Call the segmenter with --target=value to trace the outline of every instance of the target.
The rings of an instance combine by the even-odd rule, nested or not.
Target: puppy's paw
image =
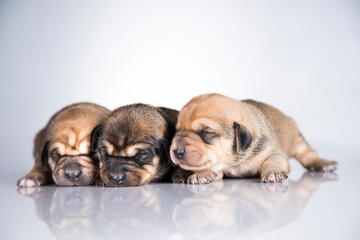
[[[323,159],[318,159],[309,165],[305,167],[310,171],[331,172],[335,171],[338,167],[338,163],[335,161],[330,161]]]
[[[217,174],[211,171],[204,171],[202,172],[197,172],[191,175],[187,178],[187,183],[190,184],[206,184],[210,183],[215,180],[215,179],[217,176]]]
[[[35,173],[31,173],[29,174],[23,178],[18,180],[17,183],[17,185],[21,188],[27,188],[40,187],[40,186],[45,184],[45,178],[43,174]]]
[[[173,175],[172,178],[173,183],[182,183],[182,184],[186,182],[187,178],[186,176],[179,174],[175,174],[177,175]]]
[[[268,171],[270,172],[262,173],[261,176],[262,182],[268,183],[272,183],[281,182],[287,179],[288,177],[288,173],[284,171],[278,172],[280,171]]]
[[[175,183],[182,183],[182,184],[186,182],[188,178],[192,173],[193,172],[182,170],[184,169],[177,169],[173,172],[172,177],[172,181]]]
[[[95,182],[95,186],[98,187],[104,187],[105,185],[104,181],[100,178],[97,178]]]

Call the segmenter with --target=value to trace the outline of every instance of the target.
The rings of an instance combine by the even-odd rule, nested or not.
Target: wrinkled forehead
[[[209,129],[217,131],[220,131],[227,127],[227,122],[221,119],[213,118],[206,118],[202,117],[202,118],[195,119],[195,120],[191,122],[181,123],[178,124],[177,129],[179,131],[189,131],[196,132],[200,131],[204,129]]]
[[[89,152],[90,144],[90,131],[87,129],[82,129],[77,131],[76,129],[72,128],[67,128],[60,131],[55,135],[57,136],[53,136],[50,142],[49,151],[52,151],[56,149],[60,155],[86,154],[90,153]]]
[[[154,139],[159,139],[163,137],[166,129],[166,124],[164,120],[160,115],[148,114],[134,114],[124,115],[126,114],[119,115],[110,119],[104,124],[102,134],[102,139],[105,140],[111,144],[119,146],[129,145],[139,143],[148,143]]]
[[[177,130],[192,131],[199,131],[205,128],[209,128],[219,130],[229,125],[229,119],[225,116],[227,116],[223,109],[215,110],[217,109],[211,108],[212,109],[202,106],[186,108],[180,112],[177,123],[176,128]]]
[[[105,130],[102,137],[100,139],[101,145],[106,148],[109,154],[113,152],[118,152],[116,153],[124,152],[124,155],[130,156],[136,154],[130,154],[136,152],[140,149],[148,148],[152,146],[157,140],[163,138],[163,134],[159,132],[149,130],[148,128],[143,128],[139,127],[136,129],[130,129],[123,131],[119,130],[115,131],[111,131]]]
[[[226,125],[228,117],[231,113],[232,110],[228,107],[226,103],[223,103],[215,101],[192,101],[185,105],[179,114],[177,123],[176,128],[184,130],[197,129],[201,124],[215,127]]]

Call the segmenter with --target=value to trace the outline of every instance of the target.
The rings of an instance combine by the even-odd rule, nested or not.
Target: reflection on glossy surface
[[[282,227],[300,217],[302,211],[314,191],[318,188],[320,183],[337,179],[336,175],[332,173],[314,173],[306,172],[298,182],[288,181],[284,184],[278,183],[269,184],[259,183],[255,180],[226,180],[207,185],[154,184],[137,187],[125,188],[66,187],[45,187],[27,191],[19,188],[20,193],[34,199],[38,216],[46,223],[55,237],[59,239],[170,239],[218,239],[224,236],[228,238],[249,238],[260,233],[274,230]]]
[[[234,237],[249,237],[266,231],[270,231],[281,227],[298,218],[307,202],[313,193],[318,187],[320,182],[336,179],[335,173],[314,173],[306,172],[298,182],[294,183],[289,181],[285,184],[277,183],[268,184],[264,183],[260,184],[256,181],[241,181],[219,182],[212,185],[201,185],[189,186],[189,189],[193,194],[179,202],[175,207],[173,211],[173,219],[177,229],[185,239],[218,239],[225,235],[227,238]]]

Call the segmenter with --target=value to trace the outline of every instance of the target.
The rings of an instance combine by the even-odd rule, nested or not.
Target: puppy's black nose
[[[173,151],[176,158],[178,159],[182,159],[185,153],[185,150],[180,148],[178,149],[176,149]]]
[[[109,179],[110,177],[110,180],[114,183],[118,185],[123,184],[125,179],[125,173],[111,173]]]
[[[79,164],[75,163],[70,163],[64,167],[65,177],[66,175],[67,179],[73,182],[76,182],[82,174],[81,167]]]

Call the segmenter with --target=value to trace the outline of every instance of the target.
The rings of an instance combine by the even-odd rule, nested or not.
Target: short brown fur
[[[152,181],[163,180],[172,168],[170,160],[169,151],[171,140],[175,132],[175,127],[178,111],[170,109],[154,107],[146,104],[132,104],[115,109],[93,132],[93,142],[94,150],[98,152],[98,156],[100,160],[100,175],[104,185],[120,187],[142,185]]]
[[[178,170],[173,177],[174,181],[200,184],[222,179],[224,175],[230,177],[249,177],[260,176],[263,182],[279,182],[287,178],[290,171],[288,157],[295,157],[306,169],[318,171],[334,171],[337,167],[337,163],[319,158],[315,150],[311,148],[299,131],[295,122],[273,107],[266,104],[250,100],[238,101],[219,94],[205,94],[194,98],[182,108],[179,114],[177,125],[177,132],[172,142],[170,151],[172,161],[188,172]],[[184,155],[178,159],[174,152],[177,148],[185,150]],[[204,135],[212,136],[212,142],[207,144],[204,140]]]

